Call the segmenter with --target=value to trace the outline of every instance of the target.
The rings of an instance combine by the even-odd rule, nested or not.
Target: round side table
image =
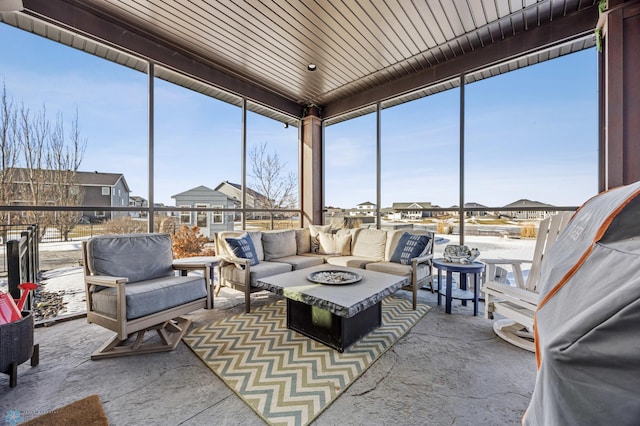
[[[437,282],[438,304],[441,305],[442,288],[441,283],[441,271],[446,272],[445,305],[445,313],[451,314],[451,303],[454,298],[462,301],[463,306],[466,306],[467,300],[472,300],[474,304],[474,316],[478,316],[478,309],[479,289],[480,285],[479,278],[479,274],[483,272],[485,267],[484,263],[476,261],[466,264],[446,262],[443,258],[433,259],[433,265],[438,271]],[[460,279],[460,288],[453,292],[452,285],[452,275],[454,272],[459,273]],[[467,290],[467,274],[473,274],[474,280],[474,289],[473,293]]]

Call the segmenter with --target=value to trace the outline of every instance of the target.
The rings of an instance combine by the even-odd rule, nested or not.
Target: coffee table
[[[330,265],[322,265],[257,279],[255,286],[285,296],[287,303],[287,327],[342,352],[362,337],[381,325],[381,300],[407,284],[408,278],[401,276],[355,268],[341,267]],[[345,271],[361,274],[362,280],[349,284],[319,284],[306,279],[309,275],[321,271]]]

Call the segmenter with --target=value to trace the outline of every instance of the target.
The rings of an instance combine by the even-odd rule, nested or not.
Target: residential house
[[[368,201],[358,204],[355,209],[349,209],[349,216],[372,216],[372,217],[376,215],[376,204],[375,204]]]
[[[477,203],[473,202],[469,202],[464,204],[465,209],[467,209],[465,213],[467,217],[478,217],[487,216],[488,212],[487,210],[487,206]]]
[[[225,195],[233,201],[236,208],[241,208],[242,194],[242,185],[234,183],[225,180],[213,189]],[[264,195],[252,189],[247,187],[245,203],[246,203],[245,208],[253,209],[256,208],[262,208],[269,205],[269,199]],[[263,216],[270,217],[269,215],[255,214],[251,214],[247,216],[255,219],[260,218]],[[239,219],[239,214],[238,212],[236,219]]]
[[[132,195],[129,199],[129,207],[140,207],[144,208],[148,207],[148,200],[142,197]],[[129,213],[131,217],[140,218],[146,218],[149,214],[145,211],[140,211],[136,212],[131,212]]]
[[[179,213],[179,225],[196,226],[200,228],[200,233],[211,240],[215,239],[215,232],[234,230],[233,213],[218,211],[206,211],[185,211]],[[203,186],[199,186],[186,191],[172,196],[171,198],[175,199],[176,207],[201,208],[222,208],[226,209],[235,208],[234,201],[222,192]]]
[[[167,211],[157,211],[156,210],[155,215],[164,216],[176,216],[175,212]],[[154,208],[161,208],[168,207],[163,203],[154,203]]]
[[[130,190],[123,174],[115,173],[104,173],[95,171],[93,172],[77,172],[77,180],[84,193],[82,205],[86,206],[107,207],[124,207],[129,206]],[[92,219],[105,220],[117,217],[130,215],[128,212],[123,212],[99,210],[92,210],[88,211],[84,211],[83,215]]]
[[[520,199],[503,207],[511,209],[514,208],[536,208],[543,207],[547,209],[540,211],[516,210],[509,210],[501,211],[500,215],[523,220],[536,219],[543,219],[549,216],[549,215],[557,213],[553,205],[548,204],[536,201],[532,201],[527,199]]]
[[[420,220],[424,218],[432,216],[431,212],[421,210],[432,208],[431,202],[394,202],[391,207],[392,212],[390,216],[392,220]]]
[[[114,218],[120,216],[127,216],[128,212],[107,211],[106,209],[112,207],[125,207],[129,206],[130,190],[123,174],[115,173],[87,172],[77,171],[74,179],[75,183],[69,184],[69,194],[82,194],[79,205],[95,208],[91,210],[81,211],[81,215],[92,221],[100,221]],[[11,203],[15,205],[26,204],[32,204],[26,186],[30,184],[29,169],[23,168],[12,168],[14,198]],[[56,185],[60,181],[61,173],[69,173],[56,170],[39,170],[37,180],[39,185],[43,188]],[[63,200],[45,199],[40,204],[61,204]],[[44,197],[50,198],[54,196],[45,193]]]

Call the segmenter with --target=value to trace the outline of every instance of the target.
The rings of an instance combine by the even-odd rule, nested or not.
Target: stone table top
[[[408,283],[408,277],[383,273],[356,268],[343,267],[324,264],[326,265],[317,266],[257,279],[256,286],[283,296],[290,299],[321,308],[340,316],[349,318],[382,300]],[[306,278],[315,271],[347,271],[357,273],[362,276],[362,280],[355,283],[342,285],[332,284],[320,284],[310,281]]]

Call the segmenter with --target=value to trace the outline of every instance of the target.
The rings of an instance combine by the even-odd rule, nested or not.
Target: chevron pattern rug
[[[257,308],[248,314],[239,314],[190,331],[183,340],[207,365],[267,423],[277,425],[307,425],[325,409],[374,362],[428,312],[429,306],[419,304],[417,310],[412,310],[410,301],[389,296],[382,303],[382,326],[367,335],[342,353],[286,328],[286,303],[284,299],[273,304]]]

